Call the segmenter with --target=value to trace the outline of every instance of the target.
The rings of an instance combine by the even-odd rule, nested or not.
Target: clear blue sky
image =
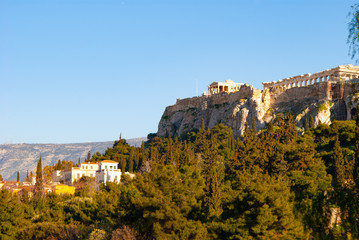
[[[0,0],[0,143],[66,143],[96,141],[111,141],[117,139],[121,133],[124,138],[142,137],[157,130],[158,123],[166,106],[174,104],[177,98],[184,98],[196,95],[196,82],[198,82],[198,92],[202,93],[211,82],[229,79],[262,88],[261,82],[276,80],[300,74],[317,72],[343,64],[355,64],[348,55],[347,34],[348,11],[355,1],[343,0],[192,0],[112,0]]]

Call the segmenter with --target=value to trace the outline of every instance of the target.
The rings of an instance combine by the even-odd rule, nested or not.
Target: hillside
[[[4,179],[10,180],[11,179],[16,179],[16,172],[20,171],[21,180],[26,176],[26,170],[35,171],[37,161],[41,155],[43,162],[43,166],[55,164],[59,160],[70,160],[77,162],[79,157],[83,161],[87,156],[88,150],[93,154],[96,152],[104,153],[108,147],[112,147],[114,141],[109,141],[105,142],[76,143],[70,144],[0,144],[0,173]],[[146,138],[136,138],[127,140],[130,145],[137,146],[141,145],[141,142],[146,140]]]

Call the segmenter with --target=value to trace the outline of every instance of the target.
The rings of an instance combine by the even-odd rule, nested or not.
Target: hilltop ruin
[[[263,128],[270,121],[275,121],[286,114],[291,113],[299,127],[303,126],[305,120],[312,116],[317,124],[321,122],[330,124],[332,120],[351,120],[356,111],[359,98],[359,67],[351,65],[341,66],[313,74],[307,74],[296,76],[273,82],[263,82],[263,90],[256,89],[249,85],[235,83],[230,80],[223,82],[215,82],[208,86],[208,92],[199,97],[177,99],[176,104],[167,107],[159,123],[158,130],[158,136],[164,136],[170,134],[175,137],[181,137],[188,132],[201,127],[201,119],[204,119],[207,129],[221,123],[233,129],[234,136],[238,137],[243,133],[246,121],[250,126],[253,117],[256,121],[257,129]]]

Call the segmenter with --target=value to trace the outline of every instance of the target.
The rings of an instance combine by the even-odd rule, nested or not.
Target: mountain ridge
[[[0,173],[6,181],[7,180],[16,179],[17,170],[19,171],[21,180],[25,178],[27,170],[35,172],[36,164],[39,159],[40,154],[43,162],[43,166],[55,164],[58,160],[70,160],[77,163],[79,157],[82,162],[86,158],[89,150],[93,154],[97,152],[104,153],[106,149],[113,146],[114,141],[107,141],[103,142],[95,142],[73,143],[29,143],[7,144],[0,144]],[[129,145],[137,146],[141,145],[142,141],[146,141],[148,138],[134,138],[126,140]]]

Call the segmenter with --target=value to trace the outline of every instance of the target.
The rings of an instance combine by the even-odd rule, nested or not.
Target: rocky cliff
[[[310,115],[314,118],[316,124],[320,122],[330,124],[334,119],[343,120],[352,119],[352,115],[356,111],[359,88],[359,84],[352,82],[342,83],[320,82],[309,86],[289,88],[279,86],[260,90],[248,85],[242,85],[238,91],[234,93],[228,93],[224,92],[216,94],[177,100],[176,104],[166,108],[159,123],[157,135],[164,136],[170,134],[175,137],[181,137],[188,132],[200,128],[201,124],[201,119],[203,119],[207,128],[211,128],[220,123],[230,127],[233,131],[235,137],[239,137],[243,133],[246,121],[251,128],[252,117],[256,120],[257,129],[263,128],[270,121],[275,121],[279,118],[289,113],[293,115],[296,123],[299,127],[303,127],[305,119],[309,119]]]

